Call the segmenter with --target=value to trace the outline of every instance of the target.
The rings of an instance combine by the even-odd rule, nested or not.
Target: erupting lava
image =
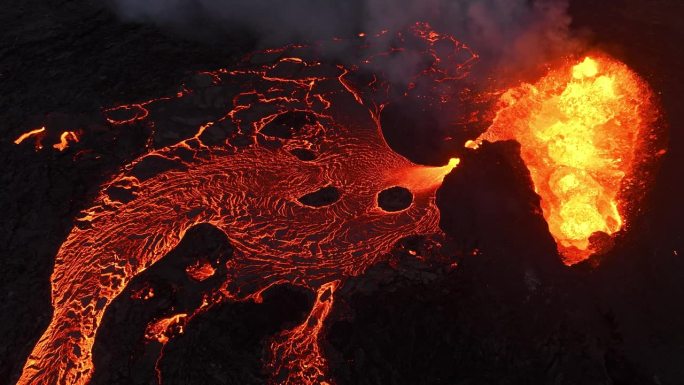
[[[391,150],[383,137],[380,119],[391,85],[376,71],[382,62],[402,53],[402,48],[393,46],[390,52],[371,52],[355,66],[320,63],[315,50],[294,46],[262,53],[264,57],[234,69],[205,73],[213,83],[213,95],[227,95],[217,103],[209,103],[189,88],[173,96],[103,110],[110,125],[132,125],[152,121],[152,127],[163,129],[155,109],[169,115],[175,102],[194,97],[198,104],[220,105],[220,117],[192,127],[195,134],[173,145],[148,151],[104,184],[93,205],[84,211],[58,252],[51,280],[53,317],[25,364],[19,384],[86,384],[93,374],[92,349],[101,320],[109,305],[135,277],[170,252],[191,227],[206,222],[224,232],[236,250],[226,265],[228,275],[219,290],[208,294],[196,311],[172,314],[149,323],[144,336],[165,345],[176,333],[192,326],[192,317],[223,301],[259,300],[266,289],[280,283],[299,285],[317,292],[317,298],[305,322],[272,339],[268,364],[275,383],[311,385],[329,383],[319,339],[335,293],[347,277],[359,275],[384,257],[399,240],[410,235],[441,233],[435,195],[445,176],[460,164],[456,157],[440,168],[416,165]],[[626,202],[621,194],[634,172],[653,108],[647,87],[625,66],[602,56],[553,71],[534,85],[524,85],[506,92],[492,127],[477,140],[519,140],[550,229],[569,265],[592,254],[592,235],[598,232],[613,234],[622,228]],[[455,96],[444,84],[464,79],[478,56],[453,37],[437,33],[419,22],[406,32],[396,34],[398,44],[410,39],[424,44],[418,52],[427,64],[410,80],[407,95],[416,80],[439,85]],[[413,195],[409,207],[384,211],[377,199],[382,191],[402,186]],[[198,282],[215,276],[218,270],[205,260],[186,268],[188,275]],[[54,148],[61,151],[80,140],[74,132],[64,132]],[[44,134],[45,127],[22,134],[15,143]],[[138,172],[150,163],[165,165],[160,172]],[[152,298],[155,294],[151,287],[132,294],[137,298]],[[206,137],[213,132],[226,134],[219,142],[209,143]],[[386,31],[375,36],[386,40]]]
[[[599,249],[600,233],[611,235],[623,228],[628,203],[622,193],[633,184],[639,164],[650,156],[647,146],[656,115],[651,93],[645,84],[623,64],[602,56],[588,57],[574,65],[570,64],[551,72],[534,85],[526,84],[508,91],[501,98],[502,105],[491,127],[477,141],[517,140],[521,145],[521,155],[529,170],[536,190],[540,196],[543,213],[566,264],[572,264],[582,261]]]

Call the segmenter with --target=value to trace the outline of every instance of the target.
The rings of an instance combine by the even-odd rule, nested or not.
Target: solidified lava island
[[[109,304],[124,291],[131,280],[169,253],[191,227],[206,222],[223,232],[235,249],[221,287],[205,294],[198,309],[158,319],[148,325],[146,337],[164,344],[185,328],[192,328],[192,318],[225,301],[260,301],[264,290],[285,282],[315,291],[316,299],[305,322],[272,338],[265,367],[271,372],[273,384],[332,384],[318,339],[339,288],[384,258],[401,239],[415,235],[440,236],[440,213],[434,200],[446,174],[458,171],[459,159],[455,156],[442,166],[420,166],[393,151],[382,136],[381,116],[393,93],[411,93],[416,84],[429,84],[435,98],[466,97],[452,90],[467,88],[471,67],[477,65],[479,56],[455,38],[432,30],[428,24],[418,23],[406,31],[359,37],[362,55],[354,64],[321,62],[316,46],[294,46],[254,53],[234,68],[204,73],[217,91],[227,95],[221,116],[193,127],[191,135],[163,148],[153,148],[106,181],[92,205],[81,214],[56,256],[51,279],[53,318],[24,365],[19,384],[87,384],[98,367],[93,366],[92,349],[98,329]],[[601,55],[567,61],[538,82],[486,94],[497,101],[490,130],[466,143],[463,151],[474,151],[486,141],[517,140],[541,202],[544,217],[567,265],[582,261],[599,250],[595,243],[624,229],[630,206],[630,189],[643,188],[635,183],[638,168],[656,154],[649,146],[657,113],[648,87],[623,64]],[[192,89],[185,89],[176,95],[107,109],[103,112],[110,125],[126,125],[143,121],[163,130],[163,115],[184,99],[196,97]],[[363,41],[390,37],[402,42],[407,39],[423,63],[401,86],[385,81],[377,63],[404,50],[399,44],[392,52],[374,51]],[[30,143],[42,148],[43,126],[16,138],[15,144]],[[188,269],[188,274],[200,281],[217,273],[208,262]],[[78,132],[67,131],[51,147],[61,152],[80,139]],[[399,202],[384,203],[383,198],[393,194]],[[147,172],[151,163],[162,171]]]

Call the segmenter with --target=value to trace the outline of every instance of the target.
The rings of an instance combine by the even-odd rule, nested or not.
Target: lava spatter
[[[194,312],[156,321],[148,325],[147,336],[165,344],[172,335],[170,327],[189,327],[194,315],[221,301],[260,300],[261,292],[278,283],[302,285],[319,293],[306,323],[283,333],[273,341],[269,367],[285,372],[290,384],[316,384],[324,377],[325,365],[317,339],[333,303],[333,293],[346,277],[360,274],[384,257],[400,239],[411,235],[440,233],[435,194],[445,176],[459,164],[456,158],[443,167],[418,166],[392,151],[384,140],[377,116],[382,107],[366,99],[346,77],[351,70],[343,66],[325,69],[317,62],[283,54],[272,64],[212,72],[215,83],[234,81],[242,85],[252,84],[254,88],[238,92],[222,118],[199,126],[196,134],[172,146],[152,151],[131,163],[104,185],[93,205],[85,211],[57,253],[52,278],[53,317],[24,366],[19,384],[86,384],[93,374],[92,349],[98,327],[108,306],[133,278],[171,251],[190,227],[207,222],[224,232],[235,248],[223,286]],[[152,105],[176,98],[161,99],[104,110],[111,124],[129,124],[149,117]],[[377,205],[377,194],[396,185],[409,189],[414,197],[409,207],[399,211],[385,211]],[[224,123],[229,121],[237,128],[222,146],[208,146],[201,140],[203,133]],[[337,199],[323,206],[303,205],[301,198],[325,187],[337,190]],[[172,165],[159,173],[142,175],[135,171],[151,158]],[[308,151],[315,156],[302,159],[294,155],[299,148]],[[111,194],[114,188],[127,191],[126,200]],[[438,40],[440,36],[427,34],[426,47]],[[200,280],[210,270],[201,268]]]
[[[624,228],[626,213],[632,203],[624,192],[638,185],[640,166],[658,154],[658,150],[652,148],[658,112],[653,100],[653,95],[646,83],[625,65],[605,56],[584,57],[580,62],[566,64],[550,72],[535,84],[523,84],[504,93],[501,98],[501,106],[491,127],[477,141],[517,140],[521,145],[521,155],[530,172],[535,189],[540,196],[543,213],[565,263],[571,265],[586,259],[599,250],[601,234],[612,235]],[[477,148],[476,141],[467,143],[466,147]]]

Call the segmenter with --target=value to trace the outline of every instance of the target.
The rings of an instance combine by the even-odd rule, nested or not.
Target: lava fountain
[[[565,263],[571,265],[586,259],[606,245],[605,239],[626,227],[626,215],[639,194],[628,191],[638,189],[641,165],[658,152],[651,149],[657,114],[652,93],[644,81],[625,65],[608,57],[599,55],[585,58],[578,63],[567,64],[550,72],[535,84],[525,84],[509,90],[502,95],[498,111],[491,127],[477,141],[466,144],[475,148],[482,141],[517,140],[521,145],[521,156],[528,168],[536,191],[540,196],[543,214]]]

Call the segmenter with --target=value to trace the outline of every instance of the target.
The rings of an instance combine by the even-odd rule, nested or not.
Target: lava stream
[[[269,85],[266,93],[250,91],[233,98],[233,107],[224,117],[250,133],[255,144],[246,147],[208,148],[196,137],[143,156],[106,184],[92,207],[86,211],[59,250],[51,280],[54,313],[50,323],[25,364],[19,384],[86,384],[93,374],[92,349],[99,324],[107,308],[133,278],[172,250],[190,227],[207,222],[224,232],[236,248],[224,289],[224,298],[235,300],[257,299],[261,292],[275,283],[291,283],[319,290],[333,290],[342,278],[359,274],[388,253],[400,239],[411,235],[440,233],[435,194],[445,176],[459,163],[455,159],[442,167],[417,166],[391,150],[383,139],[375,108],[368,108],[344,79],[345,68],[338,75],[325,78],[283,79],[268,75],[266,71],[226,71],[222,76],[252,76]],[[393,186],[405,186],[414,194],[410,207],[396,212],[385,211],[378,205],[378,193]],[[321,371],[324,361],[314,340],[301,342],[296,328],[287,342],[306,345],[306,353],[294,358],[277,353],[274,357],[300,360],[290,370],[307,370],[311,364]],[[302,129],[284,140],[270,134],[268,126],[293,113],[306,118]],[[131,174],[135,166],[155,156],[176,163],[177,167],[146,179]],[[302,198],[323,188],[333,188],[340,192],[337,201],[320,207],[304,204]],[[322,323],[333,302],[328,300],[315,304],[311,317]],[[129,190],[133,198],[121,200],[109,194],[111,185]],[[304,148],[315,154],[314,159],[300,159],[293,150]],[[165,331],[167,324],[159,322],[147,331]],[[292,372],[291,378],[309,378],[309,374]],[[189,151],[203,154],[189,158],[179,156]],[[281,341],[273,347],[277,350],[286,349]],[[200,127],[200,131],[213,127],[214,122]],[[165,342],[164,334],[152,333]],[[293,64],[306,67],[302,60]]]
[[[417,23],[398,37],[390,52],[371,52],[355,66],[329,65],[293,54],[300,46],[265,51],[271,62],[209,72],[217,93],[231,96],[219,101],[222,116],[197,126],[194,134],[173,145],[153,150],[130,163],[104,185],[92,206],[84,211],[58,252],[51,280],[53,318],[26,361],[18,384],[86,384],[93,374],[92,349],[101,320],[109,305],[134,278],[172,250],[190,227],[206,222],[223,231],[235,249],[220,291],[207,296],[200,309],[156,320],[146,329],[146,337],[167,344],[175,330],[191,327],[192,317],[221,301],[259,300],[263,291],[278,283],[301,285],[318,293],[306,322],[277,336],[272,342],[268,366],[287,383],[311,385],[329,381],[319,343],[325,319],[333,305],[333,294],[347,277],[358,275],[383,258],[400,239],[411,235],[441,234],[435,194],[445,176],[460,164],[456,157],[441,167],[418,166],[391,150],[383,138],[379,116],[388,100],[390,86],[375,70],[390,60],[410,34],[425,45],[418,54],[431,60],[407,84],[421,83],[444,92],[440,98],[455,97],[453,89],[440,84],[464,80],[478,55],[452,37],[432,31],[426,23]],[[543,213],[568,265],[583,260],[596,250],[597,233],[614,234],[624,227],[629,200],[625,191],[636,182],[638,167],[650,154],[647,144],[656,113],[649,88],[627,67],[606,57],[596,57],[553,71],[534,85],[526,84],[504,93],[493,126],[475,142],[513,139],[521,143],[523,157],[542,202]],[[103,110],[110,125],[134,125],[154,119],[156,105],[197,97],[190,88],[175,95]],[[409,189],[413,200],[406,209],[385,212],[378,202],[378,194],[395,186]],[[217,274],[213,266],[199,263],[186,271],[199,282]],[[223,143],[209,145],[202,138],[224,126],[232,129]],[[154,175],[135,173],[138,168],[156,160],[170,166]],[[80,136],[65,131],[55,149],[66,151]],[[45,135],[45,127],[22,134],[14,143]],[[360,71],[372,72],[372,81],[359,90]],[[313,204],[307,199],[322,192],[333,198]],[[155,295],[150,288],[133,295],[147,299]]]

